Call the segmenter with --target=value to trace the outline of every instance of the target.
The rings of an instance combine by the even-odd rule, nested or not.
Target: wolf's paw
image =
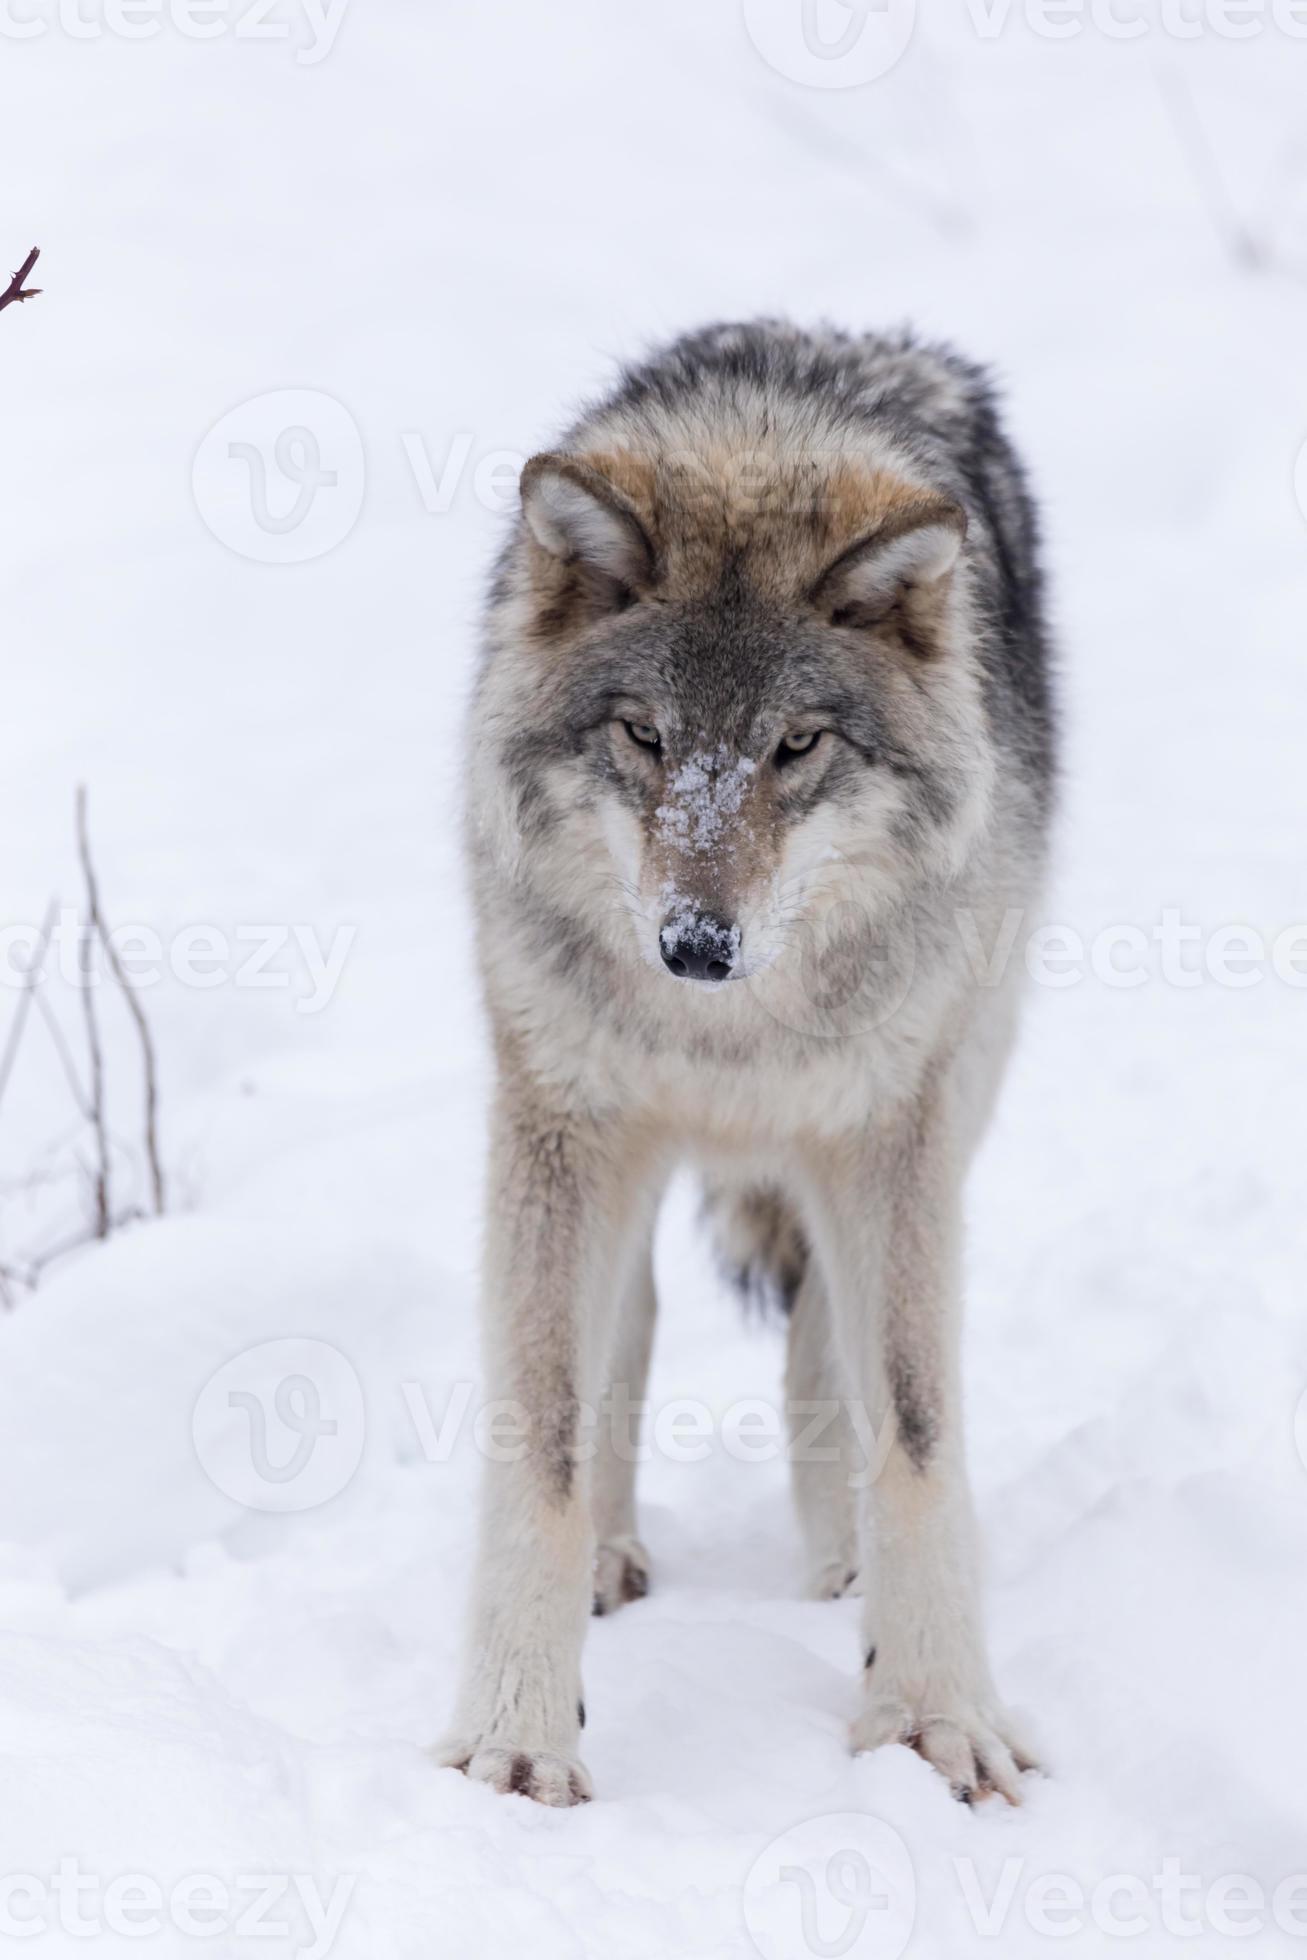
[[[997,1794],[1016,1807],[1022,1803],[1021,1775],[1038,1767],[1017,1737],[1010,1717],[999,1707],[922,1700],[918,1707],[891,1693],[875,1693],[853,1725],[853,1746],[858,1753],[898,1742],[914,1749],[945,1778],[954,1797],[968,1805]]]
[[[625,1604],[645,1597],[649,1589],[650,1577],[649,1555],[639,1540],[632,1536],[621,1536],[600,1544],[596,1553],[594,1568],[593,1615],[605,1616]]]
[[[813,1570],[809,1576],[806,1596],[815,1600],[833,1600],[848,1596],[860,1596],[862,1592],[861,1576],[855,1566],[843,1560],[829,1562]]]
[[[594,1790],[588,1773],[579,1760],[547,1751],[489,1744],[465,1745],[452,1741],[438,1746],[432,1755],[439,1765],[462,1770],[470,1779],[484,1783],[502,1794],[521,1794],[551,1807],[569,1807],[592,1800]]]

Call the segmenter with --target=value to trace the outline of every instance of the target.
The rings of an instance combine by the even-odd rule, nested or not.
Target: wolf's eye
[[[627,721],[623,724],[630,739],[637,745],[648,750],[657,751],[661,746],[661,736],[657,728],[649,724],[635,723]]]
[[[804,733],[789,734],[784,737],[775,754],[775,762],[778,767],[783,767],[803,756],[811,753],[820,740],[821,730]]]

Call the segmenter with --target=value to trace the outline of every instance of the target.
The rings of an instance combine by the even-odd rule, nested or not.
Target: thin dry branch
[[[101,1239],[108,1238],[110,1215],[110,1174],[106,1124],[104,1110],[104,1069],[93,992],[94,926],[88,919],[80,941],[80,988],[86,1032],[90,1073],[89,1114],[96,1147],[96,1163],[90,1173],[95,1207],[95,1236]]]
[[[12,1305],[12,1297],[4,1283],[21,1285],[33,1291],[45,1269],[71,1252],[83,1246],[90,1245],[142,1219],[145,1215],[137,1209],[132,1208],[110,1219],[108,1233],[82,1229],[52,1243],[22,1267],[12,1264],[0,1264],[0,1297],[5,1305]]]
[[[87,826],[87,802],[85,786],[80,784],[77,791],[77,824],[78,846],[86,886],[89,917],[136,1027],[141,1047],[145,1087],[145,1143],[150,1173],[153,1205],[156,1215],[162,1215],[165,1208],[165,1189],[158,1143],[158,1103],[157,1072],[153,1043],[142,1008],[122,966],[120,957],[106,927],[100,906],[98,887],[90,854]],[[94,1093],[91,1099],[93,1111],[98,1106]]]
[[[40,255],[39,248],[32,248],[19,269],[13,276],[8,287],[0,296],[0,311],[11,304],[20,303],[39,295],[42,289],[25,288],[24,282],[32,271]]]
[[[72,1141],[72,1160],[65,1170],[55,1160],[16,1182],[0,1182],[0,1202],[54,1187],[70,1175],[86,1182],[91,1191],[91,1217],[43,1247],[16,1259],[0,1257],[0,1309],[13,1306],[17,1290],[35,1288],[44,1270],[75,1248],[105,1240],[148,1214],[138,1206],[115,1208],[113,1197],[115,1153],[129,1149],[110,1129],[106,1095],[105,1057],[97,999],[99,980],[97,947],[102,948],[109,976],[116,982],[135,1026],[141,1046],[145,1092],[145,1143],[156,1215],[164,1211],[165,1190],[158,1144],[158,1084],[154,1047],[146,1019],[105,921],[90,846],[85,788],[79,787],[76,800],[77,849],[86,890],[78,947],[80,994],[86,1041],[88,1082],[70,1049],[59,1019],[40,987],[59,912],[58,899],[51,900],[22,979],[21,992],[0,1049],[0,1103],[4,1098],[32,1010],[45,1021],[81,1119],[73,1132],[52,1149],[60,1157]],[[79,1148],[76,1139],[89,1142],[89,1150]]]
[[[28,1015],[36,992],[57,913],[57,900],[51,900],[40,933],[38,941],[24,975],[23,986],[0,1061],[0,1101],[2,1101],[10,1078]]]

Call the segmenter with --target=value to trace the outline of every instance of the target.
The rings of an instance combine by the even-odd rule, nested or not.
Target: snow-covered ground
[[[1307,999],[1304,746],[1307,440],[1307,49],[1289,12],[1147,7],[1039,12],[924,0],[897,63],[862,86],[802,48],[803,0],[576,0],[453,7],[406,0],[156,10],[19,0],[0,11],[0,264],[40,243],[43,298],[0,314],[0,910],[20,929],[79,899],[72,794],[85,781],[107,913],[144,931],[171,1214],[57,1263],[0,1318],[0,1937],[32,1952],[433,1956],[914,1956],[1307,1952],[1307,1687],[1307,1326]],[[804,1603],[784,1466],[752,1404],[778,1401],[780,1340],[720,1293],[681,1190],[660,1239],[659,1448],[642,1474],[657,1590],[591,1631],[585,1669],[595,1804],[564,1814],[497,1797],[426,1760],[448,1710],[479,1462],[474,1297],[486,1061],[468,954],[455,810],[477,601],[513,468],[628,351],[703,318],[766,311],[876,325],[911,317],[997,364],[1049,514],[1068,754],[1057,871],[1043,922],[1072,930],[1031,990],[1019,1057],[971,1190],[969,1416],[998,1674],[1053,1767],[1020,1810],[959,1808],[916,1756],[845,1754],[858,1670],[857,1605]],[[73,1166],[75,1115],[48,1028],[31,1018],[0,1111],[0,1261],[17,1265],[76,1221],[77,1189],[31,1178]],[[112,1123],[133,1144],[140,1096],[130,1024],[102,993]],[[79,997],[55,972],[45,998],[80,1057]],[[0,946],[2,1045],[27,932]],[[138,1156],[114,1159],[120,1201],[142,1196]],[[709,1412],[698,1445],[670,1418],[689,1397]],[[851,16],[823,0],[817,24],[833,38]],[[896,0],[867,33],[913,25]]]

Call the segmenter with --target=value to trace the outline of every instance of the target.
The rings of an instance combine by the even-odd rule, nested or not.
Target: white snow
[[[1097,7],[1058,41],[1011,13],[929,1],[897,66],[860,89],[795,85],[765,61],[745,29],[766,8],[601,0],[449,8],[355,0],[324,47],[287,0],[265,20],[293,37],[183,33],[180,6],[77,37],[45,0],[3,14],[44,32],[0,35],[0,265],[40,243],[42,298],[0,314],[1,887],[6,922],[38,925],[51,895],[76,903],[72,791],[84,779],[108,914],[160,936],[147,1005],[159,1044],[172,1215],[60,1262],[0,1320],[0,1922],[45,1916],[31,1953],[296,1954],[706,1960],[833,1951],[867,1874],[883,1887],[854,1955],[1226,1954],[1303,1952],[1307,1734],[1307,1357],[1303,956],[1285,933],[1306,918],[1307,521],[1293,494],[1307,423],[1307,172],[1299,139],[1305,46],[1269,8],[1246,42],[1219,32],[1208,4],[1190,41],[1141,8],[1142,38],[1113,39]],[[764,311],[879,325],[910,317],[997,364],[1047,509],[1068,743],[1057,872],[1043,921],[1078,937],[1031,990],[1020,1053],[970,1193],[968,1411],[998,1675],[1054,1769],[1020,1811],[959,1808],[916,1756],[845,1754],[858,1677],[857,1605],[804,1603],[785,1474],[763,1414],[780,1396],[779,1342],[720,1294],[682,1189],[660,1236],[659,1448],[642,1476],[656,1591],[591,1630],[584,1672],[596,1803],[554,1814],[434,1770],[422,1752],[445,1723],[471,1552],[478,1439],[474,1302],[487,1067],[461,897],[455,794],[477,606],[519,458],[546,443],[620,356],[686,324]],[[38,1164],[67,1168],[73,1114],[53,1047],[34,1021],[0,1112],[0,1259],[75,1219],[73,1184],[15,1194]],[[130,1027],[104,998],[112,1120],[130,1145],[139,1095]],[[291,927],[324,950],[355,933],[325,1006]],[[280,407],[218,421],[273,391],[294,391],[297,437],[272,469]],[[791,1866],[811,1870],[821,1922],[803,1935]],[[242,932],[285,928],[256,985]],[[1174,959],[1152,937],[1170,911],[1198,932]],[[258,1875],[275,1880],[271,1939],[253,1930]],[[1273,262],[1240,265],[1229,239],[1242,222]],[[266,529],[246,521],[263,438]],[[71,987],[49,989],[70,1043],[80,1031]],[[1266,958],[1240,962],[1231,927],[1262,934]],[[141,1194],[128,1148],[116,1160],[124,1202]],[[317,487],[309,530],[276,528]]]

